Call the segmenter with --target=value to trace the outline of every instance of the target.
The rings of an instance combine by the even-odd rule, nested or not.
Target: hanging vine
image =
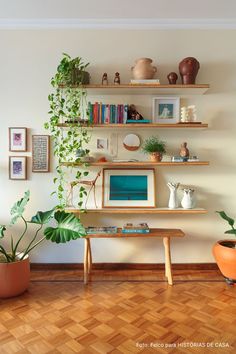
[[[89,64],[84,64],[80,57],[73,59],[67,54],[64,54],[55,75],[50,82],[54,90],[48,97],[50,105],[49,117],[49,121],[44,124],[45,128],[50,130],[53,140],[54,149],[53,150],[58,162],[56,168],[57,176],[53,181],[57,189],[51,194],[57,194],[60,208],[64,209],[67,204],[68,182],[66,167],[61,164],[68,163],[80,162],[84,168],[88,165],[81,160],[81,157],[87,155],[89,151],[86,146],[90,140],[90,135],[87,127],[88,123],[87,94],[86,89],[82,86],[83,82],[85,69]],[[87,193],[84,187],[79,187],[79,199],[78,206],[81,210],[83,204],[83,200]],[[75,178],[79,180],[82,176],[86,176],[90,173],[83,169],[77,171]],[[67,123],[67,129],[59,127],[62,123]],[[80,157],[76,158],[77,150]]]

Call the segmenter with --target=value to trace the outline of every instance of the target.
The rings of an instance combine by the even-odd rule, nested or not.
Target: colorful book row
[[[95,102],[93,105],[90,101],[88,104],[89,116],[89,120],[91,124],[126,124],[128,117],[128,104],[106,104]]]

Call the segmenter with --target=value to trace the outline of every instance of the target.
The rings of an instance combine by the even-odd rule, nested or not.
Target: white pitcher
[[[194,193],[194,190],[189,188],[185,188],[187,189],[183,189],[184,193],[183,198],[181,202],[182,207],[185,209],[190,209],[194,208],[195,204],[193,193]]]
[[[169,201],[168,205],[169,209],[174,209],[178,208],[179,204],[178,198],[177,195],[177,190],[180,184],[181,183],[174,183],[168,182],[167,185],[169,187],[170,193]]]

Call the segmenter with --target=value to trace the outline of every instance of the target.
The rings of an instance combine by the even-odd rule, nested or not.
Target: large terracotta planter
[[[213,247],[213,254],[216,260],[218,266],[222,274],[231,281],[235,281],[236,283],[236,241],[234,240],[219,240]]]
[[[28,288],[30,279],[30,269],[29,258],[27,255],[24,260],[10,263],[0,263],[0,298],[4,298],[13,297],[21,294]]]

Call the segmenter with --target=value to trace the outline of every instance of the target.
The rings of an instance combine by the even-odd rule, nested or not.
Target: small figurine
[[[102,77],[102,85],[108,85],[108,78],[107,73],[104,73]]]
[[[120,75],[117,71],[115,74],[114,83],[116,85],[120,85]]]
[[[129,104],[128,111],[128,120],[143,120],[143,116],[136,110],[136,106],[132,104],[130,106]]]
[[[170,72],[172,73],[169,73],[167,77],[169,82],[169,84],[173,85],[176,84],[178,77],[178,75],[174,72]]]
[[[187,107],[188,111],[188,121],[191,122],[196,122],[197,120],[196,110],[196,106],[195,105],[191,105]]]
[[[189,156],[189,149],[187,147],[187,142],[183,142],[181,145],[180,153],[179,154],[183,159],[187,161],[187,160]]]

